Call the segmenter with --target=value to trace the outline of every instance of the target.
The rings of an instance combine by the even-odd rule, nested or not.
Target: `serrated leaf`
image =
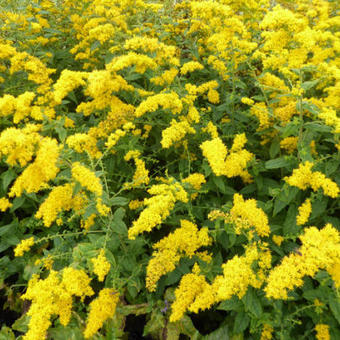
[[[124,206],[128,204],[129,200],[127,198],[118,196],[116,197],[114,197],[109,200],[110,205],[113,206]]]
[[[12,169],[8,169],[7,171],[3,173],[1,177],[2,177],[2,182],[3,190],[6,191],[9,185],[16,176],[16,174],[14,170]]]
[[[301,84],[301,88],[305,90],[306,91],[316,86],[320,81],[320,79],[315,79],[317,80],[307,81],[306,81]]]
[[[265,162],[265,167],[267,170],[281,168],[285,167],[291,164],[291,162],[284,157],[279,157],[279,158],[268,160],[270,161]]]
[[[209,334],[203,337],[202,336],[202,340],[221,340],[221,339],[225,340],[229,340],[229,329],[227,324],[220,327],[216,330]]]
[[[271,144],[269,151],[269,154],[271,158],[273,158],[278,155],[278,154],[280,151],[280,142],[278,138],[275,138]]]
[[[334,296],[329,299],[329,305],[332,312],[334,316],[339,323],[340,325],[340,299],[335,296]]]
[[[250,287],[251,288],[248,288],[247,292],[243,299],[245,306],[246,312],[247,310],[253,314],[258,318],[260,318],[263,312],[262,306],[261,303],[254,290]]]
[[[2,326],[0,333],[0,340],[15,340],[15,336],[11,329],[10,328],[6,326]]]
[[[217,309],[222,310],[229,311],[233,310],[235,311],[239,310],[244,307],[243,306],[242,302],[235,296],[228,300],[226,300],[220,303]]]
[[[247,314],[243,312],[238,312],[240,313],[237,313],[234,323],[234,325],[233,332],[236,334],[242,333],[248,326],[250,321],[250,319]]]
[[[25,314],[23,315],[13,323],[12,328],[14,330],[21,332],[26,333],[28,329],[28,325],[30,318],[27,314]]]
[[[19,196],[21,197],[16,197],[13,201],[12,205],[10,209],[10,212],[13,212],[19,208],[23,205],[25,201],[25,197],[23,196]]]

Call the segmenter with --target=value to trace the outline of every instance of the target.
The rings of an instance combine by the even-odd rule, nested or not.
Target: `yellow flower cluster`
[[[12,202],[11,204],[10,202],[7,198],[3,197],[1,198],[0,199],[0,211],[5,212],[6,210],[12,206]]]
[[[78,162],[74,162],[72,166],[72,177],[84,187],[88,190],[93,193],[97,196],[99,197],[101,196],[103,191],[102,186],[100,180],[95,174],[95,173],[90,170],[83,165]]]
[[[56,83],[54,84],[53,89],[54,87],[53,98],[56,105],[61,104],[63,99],[72,91],[81,86],[85,86],[86,83],[85,80],[89,75],[85,72],[73,71],[65,69],[62,72]]]
[[[244,200],[241,194],[234,194],[233,201],[233,206],[227,214],[223,213],[219,213],[210,215],[210,219],[215,219],[219,217],[223,217],[226,223],[231,223],[235,225],[235,230],[236,234],[240,234],[243,232],[249,232],[252,236],[252,227],[260,237],[269,236],[270,232],[270,227],[268,222],[268,218],[262,209],[257,207],[256,200],[252,199]]]
[[[287,137],[280,141],[280,148],[281,148],[287,151],[288,154],[291,154],[297,149],[298,137]]]
[[[315,226],[305,229],[304,233],[300,238],[302,244],[297,253],[293,253],[288,256],[284,257],[281,263],[272,269],[267,280],[267,285],[264,289],[268,298],[281,299],[287,299],[289,290],[303,285],[303,277],[307,275],[313,277],[319,269],[324,269],[329,270],[337,262],[340,255],[340,234],[331,224],[327,224],[322,230],[318,230]]]
[[[247,97],[242,97],[241,100],[241,102],[250,106],[254,104],[254,101],[251,99]]]
[[[116,309],[117,304],[119,301],[119,296],[118,292],[113,289],[109,288],[103,288],[99,293],[98,297],[90,303],[90,311],[86,323],[86,327],[84,333],[84,337],[87,339],[94,335],[102,326],[105,321],[114,316]]]
[[[183,276],[179,285],[175,292],[176,299],[172,306],[172,313],[169,320],[175,321],[179,320],[187,310],[197,313],[200,310],[204,310],[211,307],[215,303],[221,301],[230,299],[233,295],[237,295],[241,299],[246,293],[249,286],[253,286],[259,289],[265,280],[267,272],[271,266],[271,255],[267,244],[255,243],[246,247],[246,253],[242,256],[237,255],[222,265],[223,270],[223,274],[216,277],[212,284],[207,283],[203,275],[199,275],[199,268],[195,265],[193,269],[193,273],[187,274]],[[253,270],[255,262],[258,262],[259,271],[257,273]]]
[[[219,301],[230,299],[233,295],[237,295],[240,299],[247,293],[248,286],[252,286],[256,288],[260,288],[265,280],[266,276],[265,273],[271,266],[271,254],[267,247],[267,244],[261,244],[253,243],[246,247],[246,253],[242,256],[235,255],[233,258],[222,265],[223,271],[223,276],[216,277],[214,284],[218,288],[217,295]],[[258,260],[260,269],[256,274],[253,269],[253,263]]]
[[[25,300],[31,300],[31,306],[27,313],[30,317],[29,328],[23,339],[28,340],[37,340],[45,338],[47,331],[51,324],[51,316],[59,316],[60,323],[65,326],[69,323],[71,316],[72,304],[73,296],[81,297],[82,301],[87,296],[92,296],[94,293],[89,284],[91,280],[84,271],[75,269],[67,266],[63,271],[61,280],[58,272],[51,270],[46,279],[41,279],[35,274],[29,282],[27,290],[21,298]]]
[[[228,154],[227,148],[219,137],[213,138],[212,140],[203,142],[200,146],[202,150],[204,157],[206,157],[215,175],[219,176],[223,175],[229,178],[239,176],[246,182],[251,182],[251,177],[247,171],[246,172],[246,167],[249,161],[253,159],[253,154],[243,148],[247,140],[245,134],[241,134],[234,137],[234,142]]]
[[[133,66],[135,66],[135,71],[142,74],[146,72],[147,69],[156,69],[157,65],[155,61],[151,58],[143,54],[138,54],[134,52],[130,52],[126,55],[120,56],[115,58],[108,64],[107,65],[107,69],[110,71],[116,72],[128,67]]]
[[[60,151],[60,146],[56,140],[45,136],[39,143],[39,149],[37,152],[35,160],[17,177],[9,193],[9,197],[20,197],[25,190],[28,193],[35,193],[47,187],[49,181],[54,179],[59,171],[57,164]]]
[[[304,203],[298,208],[299,213],[296,220],[297,221],[297,225],[303,225],[307,222],[312,210],[311,200],[310,199],[306,199]]]
[[[147,192],[154,196],[144,199],[143,205],[147,207],[140,214],[138,219],[134,221],[131,228],[129,229],[128,234],[129,239],[135,239],[136,236],[145,231],[149,232],[156,226],[162,223],[169,215],[174,206],[176,201],[188,202],[188,196],[186,192],[179,183],[175,182],[176,183],[153,185]]]
[[[23,167],[30,161],[31,161],[34,155],[36,150],[36,146],[38,145],[40,138],[39,134],[37,132],[41,126],[31,124],[27,124],[24,128],[20,129],[12,127],[5,130],[1,133],[0,138],[0,156],[7,156],[6,163],[11,166],[14,166],[18,164]]]
[[[46,227],[50,227],[52,223],[56,220],[59,213],[63,211],[67,211],[72,209],[74,205],[73,198],[73,192],[74,186],[71,184],[64,184],[66,185],[57,186],[53,187],[52,190],[47,198],[40,206],[35,216],[37,218],[43,219],[44,224]]]
[[[159,281],[160,277],[174,270],[181,257],[192,257],[199,254],[196,253],[199,248],[211,244],[212,240],[209,236],[207,227],[199,230],[195,224],[186,220],[180,220],[181,226],[172,233],[171,233],[152,246],[155,250],[153,254],[153,258],[149,261],[147,268],[146,282],[146,286],[149,291],[155,291],[157,282]]]
[[[188,133],[195,133],[195,129],[190,126],[189,122],[185,120],[181,122],[177,122],[176,120],[172,120],[170,126],[162,131],[162,137],[161,144],[163,148],[167,148],[171,147],[174,143],[178,142],[183,139],[186,135]]]
[[[182,180],[183,183],[188,183],[196,190],[200,190],[202,184],[206,183],[206,181],[204,175],[199,173],[195,173],[191,174]]]
[[[144,184],[147,185],[149,184],[149,171],[146,169],[145,164],[143,160],[139,158],[140,156],[140,152],[135,150],[136,151],[130,151],[125,155],[124,160],[128,161],[133,158],[136,165],[136,170],[133,177],[133,181],[130,183],[126,183],[125,182],[124,187],[128,189],[129,188],[138,187]]]
[[[172,69],[164,71],[160,76],[157,76],[150,79],[151,82],[156,85],[163,86],[170,85],[174,80],[178,74],[178,70],[174,68],[172,68]]]
[[[272,339],[273,327],[268,324],[264,324],[263,327],[261,334],[261,336],[260,340],[270,340]]]
[[[170,322],[175,322],[181,319],[186,311],[194,301],[196,296],[205,289],[208,284],[206,281],[204,276],[194,272],[194,273],[185,274],[182,278],[178,287],[176,288],[175,293],[176,301],[171,305],[172,312],[170,316]]]
[[[95,158],[99,158],[102,154],[98,149],[97,146],[97,139],[92,136],[88,134],[82,133],[75,133],[67,138],[66,141],[67,145],[74,150],[79,153],[87,152],[91,157]]]
[[[104,249],[102,249],[99,254],[96,258],[91,259],[91,261],[93,265],[93,272],[98,276],[98,280],[101,281],[103,281],[105,277],[108,273],[110,269],[111,265],[110,264],[107,260],[105,256],[105,252]]]
[[[316,339],[319,340],[330,340],[329,325],[325,324],[317,324],[315,327],[316,335]]]
[[[337,184],[328,178],[322,173],[318,171],[312,172],[313,163],[307,161],[306,163],[300,164],[298,169],[293,169],[293,174],[289,177],[284,178],[287,183],[292,186],[296,186],[302,190],[306,190],[309,186],[316,192],[319,188],[323,188],[324,194],[333,198],[337,198],[339,194],[340,190]]]
[[[14,253],[16,257],[20,257],[23,256],[24,252],[29,251],[30,249],[34,244],[34,237],[30,237],[30,238],[22,240],[16,247],[14,250]]]
[[[143,116],[146,112],[153,112],[157,110],[161,107],[166,110],[167,109],[171,110],[172,114],[177,114],[181,112],[183,107],[182,102],[175,91],[170,93],[162,93],[151,96],[146,99],[147,100],[142,101],[140,105],[136,108],[135,113],[135,117],[139,117]]]
[[[187,73],[192,72],[196,70],[200,70],[204,69],[204,66],[198,62],[196,61],[191,61],[182,65],[181,69],[181,73],[182,75],[186,75]]]

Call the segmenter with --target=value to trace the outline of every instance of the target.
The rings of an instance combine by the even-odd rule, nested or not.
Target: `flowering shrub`
[[[199,339],[208,334],[210,339],[340,339],[340,134],[339,7],[337,1],[317,0],[246,1],[216,0],[154,2],[145,0],[34,0],[20,11],[3,10],[0,15],[0,211],[0,272],[3,306],[16,319],[3,321],[0,338],[29,340],[54,339],[112,339],[128,336],[128,318],[141,316],[145,322],[143,335],[158,339]]]

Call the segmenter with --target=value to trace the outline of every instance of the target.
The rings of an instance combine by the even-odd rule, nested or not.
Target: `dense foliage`
[[[301,339],[340,339],[340,166],[340,40],[338,2],[322,0],[239,0],[156,2],[137,0],[35,0],[15,11],[3,7],[0,16],[0,276],[1,298],[6,316],[0,334],[0,339],[98,339],[133,338],[131,321],[143,320],[143,336],[159,339]]]

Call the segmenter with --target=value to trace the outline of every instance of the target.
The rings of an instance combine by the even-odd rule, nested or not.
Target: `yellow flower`
[[[35,153],[36,146],[39,142],[40,138],[37,132],[40,127],[37,125],[27,124],[25,128],[21,129],[13,128],[15,127],[8,128],[1,133],[0,138],[0,155],[7,155],[6,163],[12,166],[19,164],[22,168],[32,159]]]
[[[69,267],[64,269],[62,281],[60,280],[58,272],[51,270],[46,279],[39,279],[38,275],[33,275],[32,279],[28,282],[28,287],[25,294],[20,298],[33,301],[27,314],[30,318],[28,332],[22,337],[26,340],[36,340],[45,338],[47,330],[51,324],[51,317],[54,315],[59,316],[60,323],[65,326],[69,323],[71,317],[72,299],[73,295],[79,296],[83,299],[94,294],[92,289],[89,285],[90,280],[82,270],[77,270]]]
[[[272,237],[275,244],[278,244],[276,245],[280,246],[284,240],[284,237],[283,237],[279,235],[273,235],[273,237]]]
[[[254,104],[254,101],[251,99],[247,97],[242,97],[241,100],[241,102],[245,104],[250,105],[250,106]]]
[[[268,222],[268,218],[262,209],[258,208],[256,204],[256,200],[252,199],[244,200],[241,194],[234,194],[234,199],[233,206],[230,211],[229,216],[227,216],[227,222],[235,223],[235,233],[240,234],[242,230],[249,230],[250,228],[254,228],[259,236],[269,236],[270,232],[270,228]]]
[[[287,151],[287,153],[291,154],[297,149],[298,137],[287,137],[280,141],[280,147],[285,150]]]
[[[183,188],[178,182],[173,184],[166,184],[154,185],[147,191],[153,196],[149,198],[144,199],[143,203],[146,207],[141,213],[136,221],[134,221],[132,227],[129,229],[128,234],[129,239],[134,239],[139,234],[145,231],[150,232],[153,228],[159,224],[168,217],[175,204],[176,201],[188,202],[188,196],[186,192]]]
[[[88,75],[86,72],[73,71],[65,69],[61,73],[60,77],[54,85],[53,99],[57,105],[62,103],[62,99],[64,99],[68,94],[70,92],[80,86],[85,86],[86,82],[85,81]]]
[[[206,141],[201,144],[200,147],[202,150],[203,156],[207,158],[209,164],[213,171],[216,176],[220,176],[224,174],[225,172],[225,159],[227,155],[227,149],[220,138],[217,137],[209,141]]]
[[[187,73],[192,72],[196,70],[201,70],[205,67],[203,65],[196,61],[191,61],[182,65],[181,69],[181,73],[182,75],[186,75]]]
[[[3,197],[4,198],[0,198],[0,211],[4,212],[9,208],[12,206],[12,202],[11,204],[10,202],[7,198]]]
[[[82,302],[86,296],[92,296],[94,293],[90,285],[91,280],[85,272],[85,271],[72,268],[73,267],[67,267],[63,269],[62,278],[62,283],[65,289],[69,294],[81,297]]]
[[[24,190],[28,193],[38,192],[40,190],[47,187],[49,181],[55,178],[60,169],[57,166],[57,161],[59,157],[60,147],[57,141],[48,137],[44,137],[40,142],[39,149],[36,156],[34,162],[27,167],[16,180],[13,185],[9,193],[9,197],[21,196]]]
[[[209,245],[212,241],[208,234],[208,228],[203,228],[198,230],[197,226],[189,221],[185,220],[181,220],[181,227],[177,229],[172,233],[162,239],[152,247],[157,250],[153,252],[153,256],[147,267],[146,286],[149,291],[156,291],[156,284],[162,275],[163,275],[174,270],[176,265],[182,256],[192,257],[197,254],[196,252],[200,247]]]
[[[102,282],[109,271],[111,266],[109,262],[107,260],[105,256],[105,252],[104,249],[102,249],[97,257],[93,259],[91,259],[91,263],[92,262],[94,267],[93,272],[98,276],[98,280]]]
[[[325,324],[317,324],[315,327],[316,335],[316,339],[319,340],[330,340],[329,327],[329,325]]]
[[[303,286],[303,277],[306,275],[313,277],[319,269],[324,269],[332,271],[333,267],[337,262],[340,255],[340,233],[328,223],[321,231],[314,227],[307,228],[304,233],[300,238],[302,245],[297,252],[283,258],[282,262],[271,270],[267,279],[267,285],[264,289],[268,298],[281,299],[287,299],[288,295],[288,290]]]
[[[307,222],[312,210],[311,200],[310,199],[306,199],[304,203],[298,208],[299,212],[299,213],[296,220],[297,221],[297,225],[303,225]]]
[[[73,190],[74,186],[71,184],[64,184],[66,185],[52,187],[53,188],[49,195],[45,200],[40,206],[39,209],[35,215],[36,218],[42,218],[46,227],[50,227],[52,223],[56,220],[58,214],[64,210],[67,211],[72,209],[73,205]]]
[[[195,129],[191,127],[189,123],[185,120],[181,122],[177,122],[176,120],[172,120],[170,126],[162,131],[162,137],[161,144],[163,148],[168,148],[185,137],[187,133],[191,133],[191,134],[195,133]]]
[[[259,340],[270,340],[272,339],[273,327],[268,324],[264,324],[263,327],[261,335],[261,339]]]
[[[144,184],[147,185],[149,184],[149,172],[146,168],[145,166],[145,162],[141,159],[139,158],[140,154],[140,152],[136,150],[131,150],[125,155],[124,160],[128,161],[133,158],[136,165],[136,170],[133,177],[133,181],[130,183],[124,183],[124,187],[128,189],[131,188],[140,186]]]
[[[72,166],[72,177],[88,190],[98,196],[102,196],[102,186],[100,182],[100,180],[95,174],[95,173],[88,169],[84,166],[78,162],[74,162]]]
[[[116,306],[119,301],[119,296],[118,292],[113,289],[109,288],[104,288],[99,292],[99,296],[94,300],[90,304],[90,311],[87,318],[85,331],[84,332],[84,337],[87,339],[94,335],[102,326],[105,321],[114,316],[116,308]]]
[[[161,107],[164,109],[170,109],[173,114],[177,114],[181,112],[183,107],[182,101],[180,100],[178,96],[174,91],[170,93],[162,93],[154,95],[149,97],[145,100],[136,108],[135,113],[135,117],[140,117],[147,112],[153,112],[157,110]]]
[[[325,195],[335,198],[339,195],[340,190],[337,184],[328,178],[322,173],[317,171],[315,172],[312,171],[313,163],[307,161],[303,164],[300,164],[299,168],[293,170],[293,174],[289,177],[285,177],[284,179],[289,185],[297,187],[305,191],[309,186],[314,190],[312,191],[316,191],[320,188],[324,189],[323,190]]]
[[[30,238],[23,240],[22,240],[20,244],[18,244],[14,250],[14,253],[16,257],[20,257],[23,256],[24,252],[29,251],[30,249],[34,244],[34,237],[30,237]]]
[[[198,191],[201,188],[202,184],[206,183],[206,181],[204,175],[199,173],[195,173],[191,174],[182,180],[183,183],[189,183],[194,189]]]
[[[193,273],[188,273],[190,274],[185,274],[182,278],[178,287],[175,291],[175,295],[176,299],[172,306],[171,305],[172,312],[170,316],[170,322],[175,322],[181,319],[188,308],[194,301],[195,297],[201,292],[202,292],[207,284],[204,276]]]

